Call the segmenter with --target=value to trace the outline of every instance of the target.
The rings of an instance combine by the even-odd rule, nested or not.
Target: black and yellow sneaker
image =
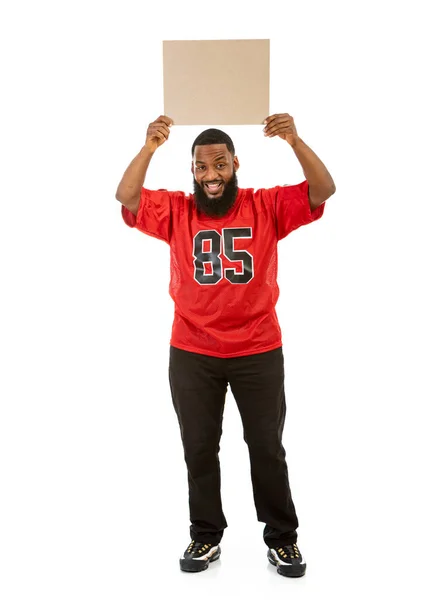
[[[195,542],[193,539],[190,544],[180,559],[180,567],[182,571],[191,572],[199,572],[207,569],[210,563],[220,558],[221,550],[219,545],[214,545],[209,543]]]
[[[306,563],[298,548],[297,544],[279,546],[274,548],[269,548],[267,555],[270,563],[277,567],[277,572],[282,575],[290,577],[300,577],[304,575],[306,570]]]

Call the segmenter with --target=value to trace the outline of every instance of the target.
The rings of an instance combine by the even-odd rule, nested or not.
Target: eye
[[[225,164],[221,163],[220,162],[217,166],[218,169],[221,169],[225,167]]]
[[[206,167],[202,166],[200,166],[196,167],[197,171],[198,169],[199,171],[204,169]]]

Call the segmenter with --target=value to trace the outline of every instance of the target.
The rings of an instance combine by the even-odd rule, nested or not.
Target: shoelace
[[[213,544],[207,543],[195,542],[193,539],[186,551],[186,552],[190,554],[193,553],[202,554],[202,553],[207,551],[212,545]]]
[[[293,545],[289,545],[281,547],[277,547],[276,550],[278,553],[282,558],[286,558],[287,557],[292,559],[297,558],[301,558],[301,557],[297,544],[291,544]]]

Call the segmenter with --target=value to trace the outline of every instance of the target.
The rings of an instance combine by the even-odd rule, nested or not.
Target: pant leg
[[[220,475],[219,453],[223,414],[228,382],[222,373],[223,359],[185,351],[171,346],[170,351],[169,376],[172,399],[179,423],[188,475],[190,520],[190,537],[196,541],[216,544],[220,542],[227,524],[222,508],[220,488],[221,484]]]
[[[249,452],[254,499],[258,520],[265,523],[263,535],[265,543],[270,547],[296,542],[298,521],[290,490],[287,467],[282,439],[286,410],[284,386],[284,364],[282,347],[272,351],[243,357],[228,359],[228,378],[243,422],[244,439],[248,446]]]

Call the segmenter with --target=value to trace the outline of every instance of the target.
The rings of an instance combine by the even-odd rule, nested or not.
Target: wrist
[[[149,157],[153,156],[157,148],[158,147],[147,143],[141,148],[140,154],[142,154]]]
[[[293,149],[298,148],[298,147],[303,145],[304,143],[302,139],[298,136],[295,137],[295,138],[290,144]]]

